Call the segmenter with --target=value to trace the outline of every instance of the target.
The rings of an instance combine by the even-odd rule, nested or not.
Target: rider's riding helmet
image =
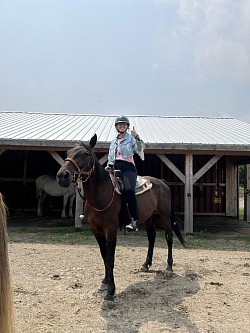
[[[130,124],[129,120],[126,116],[122,115],[120,116],[118,116],[115,121],[115,126],[119,123],[127,123],[127,124],[129,128]]]

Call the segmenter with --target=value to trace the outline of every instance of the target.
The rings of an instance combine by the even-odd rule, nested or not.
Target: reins
[[[100,212],[104,211],[110,207],[114,199],[115,190],[116,186],[116,178],[114,174],[114,180],[112,196],[111,200],[108,205],[103,208],[104,209],[99,209],[89,204],[87,200],[86,201],[84,197],[81,193],[81,190],[78,185],[79,182],[87,182],[90,177],[94,171],[95,168],[94,163],[89,171],[85,171],[78,166],[74,159],[70,158],[66,158],[65,161],[68,161],[72,163],[76,169],[78,173],[78,175],[76,179],[75,180],[76,184],[76,188],[78,192],[79,195],[85,204],[86,204],[92,209],[95,211]],[[87,175],[87,178],[83,180],[81,176],[83,175]]]

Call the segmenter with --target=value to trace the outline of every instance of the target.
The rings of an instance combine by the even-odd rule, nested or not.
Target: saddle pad
[[[138,195],[143,193],[148,190],[152,188],[152,183],[147,179],[141,176],[137,176],[137,178],[135,190],[135,195]],[[116,192],[121,195],[121,192],[118,184],[120,183],[117,181],[115,182],[116,188]],[[114,175],[110,172],[109,174],[113,184],[114,186]]]

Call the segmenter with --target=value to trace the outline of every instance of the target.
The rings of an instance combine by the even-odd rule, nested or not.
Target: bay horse
[[[117,193],[108,173],[99,162],[96,158],[93,149],[96,144],[97,138],[96,133],[88,143],[81,143],[67,151],[67,157],[58,172],[56,177],[59,185],[65,187],[69,186],[76,176],[82,183],[86,199],[85,204],[84,215],[91,227],[94,236],[98,243],[105,268],[105,275],[99,290],[108,290],[104,299],[111,307],[114,302],[115,284],[113,272],[114,266],[115,252],[117,240],[117,233],[119,226],[119,213],[122,205],[121,196]],[[147,191],[142,194],[136,196],[138,204],[139,216],[138,224],[142,224],[147,232],[148,242],[148,248],[146,260],[142,266],[142,271],[148,271],[152,263],[156,233],[152,221],[152,216],[156,210],[159,215],[164,229],[168,248],[167,265],[167,270],[173,272],[172,266],[173,262],[172,252],[173,234],[172,230],[174,230],[181,243],[185,246],[185,242],[176,223],[171,223],[171,195],[170,190],[166,183],[159,179],[151,177],[144,177],[152,183],[152,187]]]
[[[68,188],[63,188],[59,186],[56,180],[56,177],[54,177],[50,175],[40,175],[36,180],[36,196],[38,200],[37,216],[41,217],[43,213],[43,204],[47,194],[51,196],[55,196],[58,197],[62,196],[63,198],[63,207],[61,215],[62,220],[63,219],[67,218],[66,211],[66,207],[69,199],[69,217],[72,218],[73,216],[73,204],[75,197],[75,186],[71,183]]]
[[[10,269],[8,253],[8,243],[6,222],[7,208],[3,200],[2,194],[0,192],[0,333],[14,333],[15,331],[14,315],[13,304],[13,298],[11,282],[10,277]]]

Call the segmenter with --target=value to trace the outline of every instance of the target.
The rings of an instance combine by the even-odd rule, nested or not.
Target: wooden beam
[[[161,154],[157,154],[157,156],[161,159],[164,164],[168,166],[170,170],[174,172],[175,175],[184,183],[185,183],[185,175],[170,161],[166,156]]]
[[[61,157],[57,152],[49,151],[48,152],[61,166],[64,162],[64,161]]]
[[[194,175],[193,180],[193,184],[200,178],[215,164],[223,155],[215,155]]]
[[[250,194],[246,195],[246,201],[245,199],[246,205],[246,210],[245,208],[246,215],[245,213],[246,217],[246,221],[249,222],[250,222]],[[246,167],[246,183],[247,189],[250,189],[250,165],[249,163]]]
[[[185,159],[185,173],[186,177],[184,197],[184,232],[187,234],[192,234],[193,232],[193,155],[191,154],[186,154]]]
[[[82,218],[79,216],[83,215],[83,201],[80,195],[79,194],[77,187],[76,189],[76,199],[75,216],[75,228],[77,229],[81,229],[82,227]],[[83,195],[84,194],[82,184],[82,182],[79,182],[78,185],[81,195]]]
[[[108,154],[106,154],[100,158],[99,161],[102,166],[108,159]]]

